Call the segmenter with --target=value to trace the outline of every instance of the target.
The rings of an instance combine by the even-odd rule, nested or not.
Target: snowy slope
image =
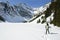
[[[45,31],[45,24],[38,24],[26,23],[25,24],[21,23],[20,24],[18,23],[13,24],[11,23],[3,23],[1,24],[0,25],[0,40],[60,40],[60,28],[57,27],[51,24],[50,27],[51,25],[50,32],[52,34],[47,34],[46,36]]]
[[[50,6],[51,2],[49,2],[48,4],[45,5],[37,8],[33,8],[34,11],[34,16],[31,19],[26,22],[32,22],[33,23],[35,20],[40,19],[43,20],[43,19],[41,19],[42,16],[45,16],[44,12],[46,11],[47,8],[49,8],[49,6]],[[37,17],[40,16],[40,18],[36,18]],[[53,14],[52,14],[53,15]],[[52,19],[53,19],[53,18]],[[33,22],[32,21],[33,21]],[[35,23],[36,23],[36,22]]]
[[[35,20],[30,23],[28,22],[24,24],[25,23],[6,23],[8,22],[0,24],[0,40],[60,40],[60,28],[56,26],[52,25],[54,24],[49,24],[51,28],[50,29],[50,34],[45,34],[46,32],[46,28],[45,30],[46,23],[42,24],[40,23],[38,24],[36,23],[38,19],[40,19],[43,15],[44,17],[44,14],[42,15]],[[46,20],[47,20],[49,21],[51,16],[52,20],[54,19],[52,18],[54,13],[52,13]],[[42,20],[41,19],[41,21],[42,21]]]
[[[42,12],[46,11],[47,7],[48,9],[51,3],[50,1],[49,3],[43,6],[37,8],[33,8],[34,10],[35,15],[36,14],[39,13],[44,13]]]

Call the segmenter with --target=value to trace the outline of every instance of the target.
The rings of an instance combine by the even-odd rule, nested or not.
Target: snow
[[[44,14],[42,15],[35,20],[30,23],[29,22],[25,23],[11,23],[5,22],[7,23],[1,23],[0,26],[0,40],[60,40],[60,28],[56,26],[52,25],[54,24],[49,24],[51,28],[48,30],[50,30],[50,34],[46,34],[45,31],[46,31],[45,27],[46,23],[42,24],[41,23],[37,24],[37,20],[40,19],[42,18],[40,17],[44,16]],[[48,17],[49,20],[52,16],[53,18],[53,14],[52,12],[51,16]],[[41,20],[41,21],[42,21],[43,20]]]
[[[53,14],[54,16],[54,12],[52,13],[51,14],[46,20],[48,22],[52,21],[54,19]],[[50,19],[51,19],[51,20],[50,21]]]
[[[52,24],[51,23],[50,33],[52,34],[45,34],[45,24],[38,24],[26,23],[25,24],[21,23],[4,23],[0,24],[0,40],[60,40],[60,28],[57,27]]]
[[[43,6],[37,8],[33,8],[35,14],[39,13],[43,13],[48,7],[49,9],[49,7],[51,3],[50,1],[49,3]]]

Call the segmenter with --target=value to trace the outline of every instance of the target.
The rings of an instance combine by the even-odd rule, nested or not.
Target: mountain
[[[48,20],[49,21],[52,20],[50,23],[54,24],[54,25],[56,25],[56,26],[60,26],[60,0],[53,0],[52,2],[50,2],[48,4],[45,5],[37,8],[33,8],[29,6],[26,4],[25,3],[20,3],[16,5],[13,5],[13,6],[8,3],[5,3],[5,2],[0,2],[0,23],[2,20],[3,22],[13,22],[13,23],[20,23],[20,22],[31,22],[38,18],[38,17],[40,17],[42,21],[41,21],[41,23],[45,23]],[[40,22],[40,20],[38,20],[38,23]],[[42,15],[44,15],[42,16]],[[53,19],[53,20],[52,20]]]
[[[40,18],[42,17],[42,14],[44,16],[46,14],[44,12],[47,11],[47,8],[49,8],[49,6],[50,6],[51,2],[49,2],[49,3],[43,6],[37,8],[33,8],[34,11],[34,17],[28,21],[31,22],[38,18],[39,16]],[[43,20],[41,19],[41,20]]]
[[[25,22],[30,19],[34,16],[33,10],[30,6],[26,6],[28,5],[24,3],[20,3],[16,5],[11,6],[13,5],[11,5],[7,2],[0,2],[0,20],[6,22],[4,21],[16,23],[21,22]]]
[[[60,27],[60,0],[53,0],[53,1],[52,0],[50,5],[49,4],[47,6],[44,6],[45,8],[43,8],[43,6],[42,7],[40,7],[40,11],[39,8],[34,8],[36,11],[35,12],[37,16],[34,18],[30,20],[30,22],[33,21],[42,15],[41,15],[44,14],[44,16],[41,18],[44,19],[42,22],[42,23],[45,23],[47,21],[47,18],[48,20],[52,21],[49,23],[54,24],[56,26]],[[40,20],[38,20],[38,23],[40,22]],[[37,15],[37,12],[39,15]],[[52,18],[49,17],[52,16]],[[48,6],[49,5],[49,7]],[[36,9],[37,9],[37,10]],[[42,10],[41,10],[42,9]],[[49,18],[50,18],[50,19]],[[53,20],[52,20],[53,19]]]
[[[1,19],[0,20],[4,22],[6,21],[7,22],[14,22],[12,23],[16,22],[14,23],[26,22],[30,21],[31,23],[33,21],[40,16],[42,15],[40,14],[43,14],[47,9],[47,7],[48,9],[51,3],[50,1],[48,4],[47,4],[43,6],[37,8],[33,8],[24,3],[20,3],[16,5],[10,5],[10,3],[8,2],[0,2],[0,18],[3,18]]]
[[[47,7],[48,9],[49,7],[51,3],[51,2],[48,3],[42,6],[37,8],[32,8],[35,10],[34,13],[44,13],[42,12],[46,11]]]
[[[55,24],[53,25],[60,27],[60,0],[52,0],[50,5],[48,9],[47,7],[47,10],[44,12],[45,14],[46,19],[48,17],[53,13],[54,13],[53,17],[54,17],[53,21],[51,21],[51,24]]]

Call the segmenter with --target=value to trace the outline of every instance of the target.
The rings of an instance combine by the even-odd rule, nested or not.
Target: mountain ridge
[[[33,9],[27,6],[25,5],[27,4],[21,3],[18,5],[14,5],[12,6],[7,3],[3,2],[0,2],[0,16],[2,16],[6,21],[11,22],[21,22],[22,20],[22,22],[28,20],[33,17],[34,13],[33,12],[32,13]],[[17,18],[18,18],[18,19],[17,20]],[[26,19],[27,20],[25,20],[25,19]]]

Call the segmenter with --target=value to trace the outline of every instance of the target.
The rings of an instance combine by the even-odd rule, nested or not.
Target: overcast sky
[[[24,3],[28,4],[30,6],[35,7],[39,7],[46,4],[47,3],[51,1],[52,0],[8,0],[11,4],[13,4]],[[2,1],[6,2],[7,0],[0,0],[1,1]]]

